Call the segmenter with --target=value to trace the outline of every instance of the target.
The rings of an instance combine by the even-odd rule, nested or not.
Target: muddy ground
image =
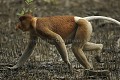
[[[71,45],[67,45],[67,47],[69,54],[69,58],[72,65],[74,69],[72,74],[71,75],[68,69],[68,68],[63,62],[55,47],[39,39],[34,51],[29,60],[25,63],[23,67],[17,70],[8,70],[7,68],[8,66],[12,66],[16,63],[18,59],[22,54],[28,42],[29,37],[29,33],[24,33],[20,31],[15,31],[15,26],[18,21],[18,17],[16,14],[21,11],[23,7],[27,8],[28,6],[25,5],[24,1],[20,0],[0,0],[0,79],[3,80],[94,80],[119,80],[120,78],[120,48],[118,44],[120,42],[119,40],[120,36],[119,34],[120,30],[119,26],[113,23],[106,21],[100,20],[96,20],[91,22],[93,26],[93,33],[91,39],[92,42],[104,44],[104,48],[102,54],[101,52],[101,56],[103,63],[97,63],[95,59],[94,58],[94,54],[98,53],[96,51],[86,52],[86,55],[91,64],[93,64],[94,68],[98,70],[110,70],[109,77],[104,75],[100,76],[95,75],[93,76],[84,75],[84,68],[78,63],[71,50]],[[120,1],[118,0],[70,0],[69,5],[64,1],[66,0],[59,0],[55,3],[49,3],[44,1],[46,0],[35,0],[31,5],[33,9],[33,14],[36,16],[42,17],[46,16],[63,15],[74,15],[83,17],[85,16],[89,16],[98,15],[111,17],[116,19],[120,21]]]

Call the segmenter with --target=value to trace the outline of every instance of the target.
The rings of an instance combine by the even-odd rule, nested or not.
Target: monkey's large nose
[[[18,23],[15,28],[16,32],[19,28],[20,26]]]

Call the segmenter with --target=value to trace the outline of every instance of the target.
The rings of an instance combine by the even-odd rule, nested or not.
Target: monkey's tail
[[[88,21],[98,19],[102,19],[106,20],[111,21],[119,25],[120,25],[120,22],[119,21],[109,17],[101,16],[90,16],[86,17],[83,17],[88,20]]]

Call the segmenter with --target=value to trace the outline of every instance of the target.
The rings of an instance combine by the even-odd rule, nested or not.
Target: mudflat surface
[[[5,80],[57,80],[87,80],[85,79],[91,80],[95,79],[104,80],[109,80],[109,78],[107,77],[100,77],[93,75],[95,76],[88,76],[84,75],[84,68],[78,63],[71,50],[71,45],[68,45],[67,47],[69,55],[69,58],[71,62],[74,69],[72,76],[69,71],[67,66],[63,63],[60,56],[55,47],[47,43],[40,39],[39,39],[35,49],[29,60],[27,61],[21,69],[10,71],[12,70],[7,70],[7,66],[13,66],[24,51],[25,48],[28,42],[29,37],[29,33],[24,33],[20,31],[15,31],[15,26],[18,21],[18,17],[16,14],[22,10],[23,7],[27,8],[29,7],[25,5],[24,1],[18,0],[0,0],[0,79]],[[79,17],[98,15],[111,17],[120,21],[120,1],[118,0],[71,0],[67,4],[66,0],[59,0],[56,2],[49,3],[43,0],[36,0],[29,6],[34,9],[33,10],[33,14],[36,16],[42,17],[46,16],[63,15],[70,15],[81,16]],[[90,52],[86,52],[86,55],[91,64],[93,64],[94,68],[100,70],[109,70],[110,72],[110,79],[113,80],[119,80],[120,78],[120,53],[119,48],[117,41],[119,40],[120,36],[119,34],[120,30],[119,26],[113,23],[111,23],[107,21],[100,20],[96,20],[91,22],[93,26],[93,33],[91,39],[92,42],[105,44],[104,45],[104,50],[101,54],[102,60],[105,62],[101,63],[97,63],[94,58],[94,54],[98,53],[95,51]]]

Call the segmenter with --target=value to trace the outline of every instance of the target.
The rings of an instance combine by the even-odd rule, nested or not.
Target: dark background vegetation
[[[23,80],[21,79],[30,80],[77,80],[81,79],[85,80],[83,74],[84,69],[83,68],[77,61],[74,56],[71,50],[70,49],[70,45],[67,46],[67,47],[69,54],[69,58],[72,64],[72,65],[76,70],[72,76],[70,75],[67,67],[62,61],[55,47],[39,39],[35,49],[29,60],[24,65],[21,70],[14,71],[10,71],[6,69],[7,66],[14,65],[23,52],[28,42],[29,37],[28,34],[30,33],[24,33],[20,31],[15,31],[15,26],[18,21],[18,17],[17,13],[21,12],[23,8],[31,8],[33,12],[33,15],[41,17],[47,16],[62,15],[70,15],[81,16],[79,17],[98,15],[111,17],[120,21],[120,1],[118,0],[34,0],[29,6],[23,1],[25,0],[0,0],[0,79],[5,80],[10,80],[8,79],[15,80]],[[120,78],[120,59],[119,46],[117,42],[119,40],[120,34],[119,36],[120,29],[118,25],[111,23],[107,21],[100,20],[96,20],[91,22],[94,30],[92,36],[91,41],[96,43],[100,43],[104,44],[104,47],[105,51],[101,53],[102,61],[103,59],[104,63],[99,64],[95,61],[93,57],[96,52],[95,51],[91,52],[86,52],[86,54],[90,61],[96,69],[100,69],[109,70],[111,74],[110,75],[111,80],[119,80]],[[92,76],[92,78],[99,79],[98,77]]]

